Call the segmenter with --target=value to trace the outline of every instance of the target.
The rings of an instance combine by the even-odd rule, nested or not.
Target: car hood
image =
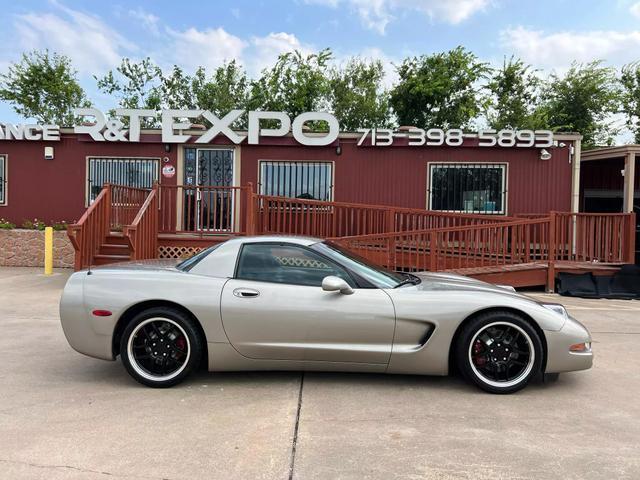
[[[516,292],[512,287],[496,285],[460,275],[447,273],[440,273],[423,272],[415,274],[421,279],[421,284],[404,288],[411,288],[422,291],[470,291],[498,293],[525,299],[535,301],[529,297]]]

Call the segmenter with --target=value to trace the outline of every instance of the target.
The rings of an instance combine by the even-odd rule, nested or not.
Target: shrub
[[[13,229],[17,226],[15,224],[9,221],[4,219],[5,218],[0,218],[0,229],[4,229],[8,230]]]

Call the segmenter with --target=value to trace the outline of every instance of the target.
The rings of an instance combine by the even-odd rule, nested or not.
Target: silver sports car
[[[559,304],[544,304],[517,293],[510,287],[496,286],[457,275],[429,273],[415,275],[388,271],[331,243],[310,237],[238,237],[210,248],[182,262],[152,261],[114,265],[73,273],[65,287],[60,306],[61,323],[68,341],[78,353],[113,361],[119,354],[126,369],[136,380],[151,387],[168,387],[180,382],[206,360],[209,371],[256,370],[312,370],[444,375],[456,370],[481,389],[494,393],[509,393],[521,389],[536,375],[588,369],[592,366],[591,334]]]

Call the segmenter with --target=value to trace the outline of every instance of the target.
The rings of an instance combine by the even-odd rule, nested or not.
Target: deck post
[[[635,212],[630,212],[628,220],[628,231],[626,234],[628,249],[626,257],[627,259],[627,263],[631,264],[635,264],[636,236],[636,222],[637,220]]]
[[[438,252],[437,243],[437,232],[432,230],[429,234],[429,239],[430,237],[429,244],[430,242],[429,248],[430,252],[429,265],[429,270],[433,272],[437,271],[437,256]]]
[[[246,207],[246,235],[255,235],[256,231],[255,203],[255,197],[253,191],[253,182],[248,182],[247,186],[243,188],[246,193],[245,197]]]
[[[549,237],[548,244],[548,253],[547,276],[547,283],[546,287],[547,293],[554,293],[555,289],[555,270],[556,248],[557,243],[556,238],[556,212],[551,210],[549,218],[549,224],[548,233]]]

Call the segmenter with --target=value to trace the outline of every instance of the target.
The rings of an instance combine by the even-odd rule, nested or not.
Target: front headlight
[[[568,314],[566,309],[563,305],[559,304],[542,304],[544,307],[555,312],[559,314],[564,318],[568,318]]]

